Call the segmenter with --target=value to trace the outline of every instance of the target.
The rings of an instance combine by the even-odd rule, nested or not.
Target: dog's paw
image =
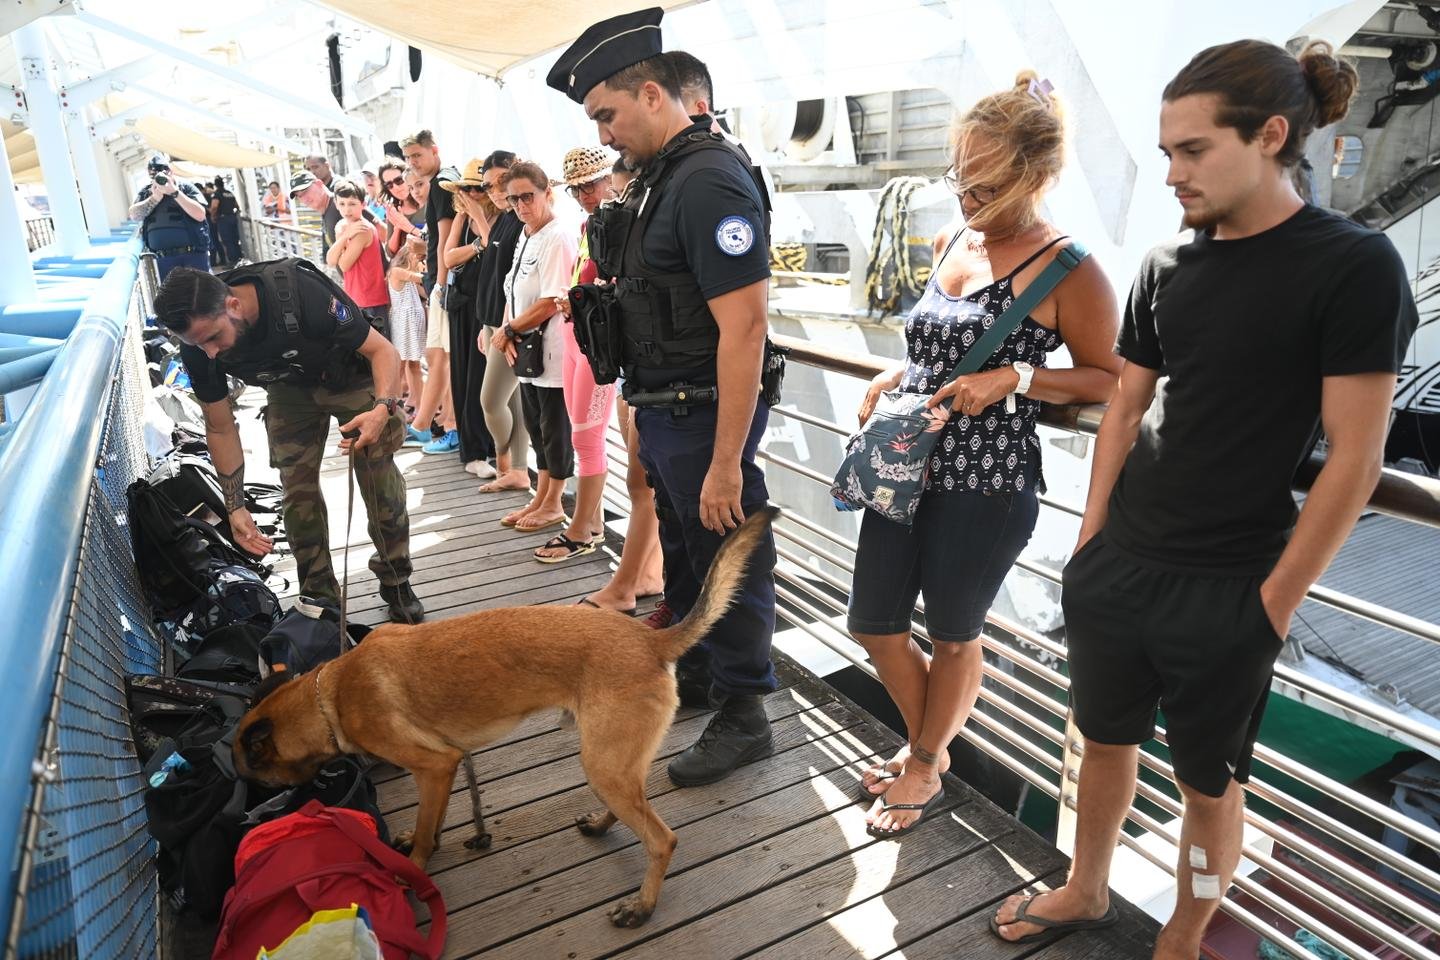
[[[615,821],[615,817],[607,812],[577,817],[574,824],[582,834],[592,837],[597,837],[605,834]]]
[[[464,845],[467,849],[476,850],[480,850],[489,849],[492,844],[492,835],[486,832],[472,837],[464,841]]]
[[[397,851],[407,855],[411,853],[414,847],[414,831],[404,831],[393,836],[391,846]]]
[[[622,901],[610,910],[609,916],[613,924],[618,927],[631,928],[639,926],[648,920],[651,915],[652,909],[643,908],[638,897],[632,897]]]

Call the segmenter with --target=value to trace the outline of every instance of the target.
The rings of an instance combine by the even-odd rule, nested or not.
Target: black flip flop
[[[863,803],[870,804],[884,796],[884,792],[878,793],[870,792],[866,783],[862,778],[858,786],[858,795]],[[901,774],[886,771],[876,777],[873,783],[892,781],[898,778]]]
[[[573,558],[591,553],[597,549],[597,545],[591,540],[584,540],[580,541],[572,540],[563,534],[558,534],[546,542],[532,555],[535,560],[543,564],[554,564],[564,562]],[[568,552],[555,556],[545,556],[540,554],[538,550],[562,548]],[[517,527],[514,529],[527,529]]]
[[[1115,924],[1118,920],[1118,912],[1112,904],[1100,918],[1060,921],[1032,915],[1028,912],[1028,907],[1038,898],[1038,894],[1027,897],[1021,902],[1014,919],[1008,923],[1000,924],[993,915],[990,919],[990,929],[996,937],[1007,943],[1016,944],[1024,944],[1034,942],[1058,933],[1106,928]],[[1001,935],[1000,931],[1002,927],[1021,922],[1043,927],[1041,931],[1012,940]]]
[[[882,798],[882,810],[911,810],[920,811],[920,816],[907,826],[887,831],[879,830],[872,824],[867,824],[866,833],[877,839],[897,839],[912,831],[921,825],[932,811],[943,803],[945,796],[943,784],[935,795],[922,804],[906,803],[884,803]]]
[[[636,615],[637,608],[633,607],[622,610],[616,610],[612,608],[605,608],[594,602],[587,597],[582,597],[575,605],[582,605],[591,607],[596,609],[619,613],[625,616],[632,617]]]

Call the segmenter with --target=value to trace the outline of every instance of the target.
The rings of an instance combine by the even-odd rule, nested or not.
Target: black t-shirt
[[[211,198],[219,201],[216,216],[221,217],[238,215],[239,211],[238,201],[233,193],[224,188],[218,188]]]
[[[720,166],[701,166],[692,162],[699,152],[680,158],[679,167],[664,181],[658,197],[651,197],[654,208],[649,212],[641,249],[645,261],[657,271],[692,274],[707,301],[770,277],[764,198],[743,161],[738,156]],[[658,387],[676,381],[715,382],[715,365],[713,361],[698,368],[660,370],[637,368],[632,375],[641,386]],[[697,125],[684,131],[680,136],[705,127]]]
[[[1291,481],[1319,435],[1322,377],[1398,371],[1418,319],[1402,261],[1388,238],[1329,211],[1308,205],[1283,223],[1254,236],[1224,242],[1191,231],[1149,252],[1133,286],[1116,349],[1122,358],[1162,373],[1155,397],[1111,495],[1106,533],[1108,540],[1140,561],[1177,570],[1218,575],[1266,575],[1284,550],[1297,515]]]
[[[426,265],[423,285],[427,294],[432,290],[437,280],[438,253],[441,242],[439,221],[455,218],[454,198],[452,193],[439,186],[442,181],[454,181],[460,179],[458,171],[451,167],[442,167],[431,182],[426,209],[427,242]]]
[[[366,339],[371,328],[354,302],[337,298],[329,287],[317,278],[296,270],[295,280],[300,302],[299,321],[302,332],[307,338],[329,342],[336,341],[358,350]],[[199,347],[181,344],[180,353],[196,397],[200,402],[216,402],[225,398],[228,392],[226,380],[227,369],[225,359],[217,358],[213,363]],[[241,280],[254,286],[259,304],[258,328],[267,334],[275,330],[280,317],[278,306],[270,300],[263,285],[253,280]],[[267,336],[242,349],[246,358],[273,358],[280,348],[280,338]]]
[[[488,242],[480,257],[476,283],[477,315],[481,325],[497,327],[502,323],[505,304],[503,281],[513,262],[516,246],[524,226],[513,211],[507,210],[500,215],[491,228]]]

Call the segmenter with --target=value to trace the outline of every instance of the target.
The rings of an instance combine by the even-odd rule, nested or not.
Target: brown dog
[[[557,707],[574,714],[579,733],[581,762],[589,783],[607,809],[577,822],[582,833],[600,836],[619,818],[643,841],[650,861],[639,896],[619,903],[609,914],[617,926],[637,926],[652,914],[677,838],[653,810],[644,793],[647,772],[678,704],[673,668],[682,654],[701,640],[737,597],[748,565],[779,511],[769,506],[752,515],[721,545],[695,605],[680,625],[658,631],[619,613],[582,606],[539,606],[499,609],[414,626],[387,624],[376,629],[357,648],[295,680],[277,685],[240,720],[234,747],[236,769],[247,778],[280,785],[307,783],[323,764],[342,754],[368,753],[411,772],[420,796],[410,858],[423,868],[437,846],[457,767],[474,750],[500,737],[533,712]],[[478,846],[489,840],[477,818]]]

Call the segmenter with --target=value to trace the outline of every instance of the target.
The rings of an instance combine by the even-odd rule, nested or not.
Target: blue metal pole
[[[59,352],[55,349],[44,353],[0,364],[0,395],[11,393],[39,383],[46,375]]]
[[[12,42],[24,82],[30,130],[34,136],[56,229],[56,248],[61,254],[73,255],[83,252],[88,246],[87,232],[75,174],[64,129],[59,98],[51,82],[50,59],[41,23],[31,22],[12,33]]]
[[[77,573],[77,561],[104,423],[102,406],[122,344],[137,266],[137,245],[133,244],[99,282],[76,327],[32,400],[35,415],[23,416],[7,439],[0,464],[0,585],[0,702],[6,706],[7,729],[0,739],[0,835],[18,845],[35,784],[35,769],[44,723],[55,688],[59,655]],[[13,869],[17,847],[4,851],[0,873],[0,930],[10,929],[18,878]]]

